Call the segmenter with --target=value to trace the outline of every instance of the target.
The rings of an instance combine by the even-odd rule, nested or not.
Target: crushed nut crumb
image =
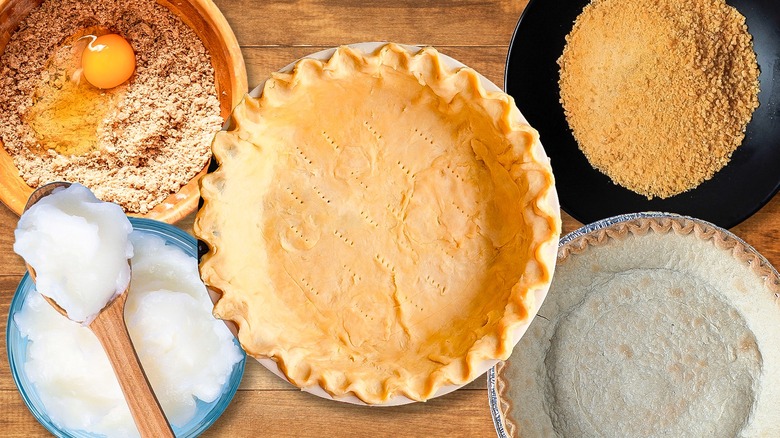
[[[33,187],[55,180],[78,182],[90,187],[101,200],[119,203],[127,212],[146,213],[193,178],[206,164],[210,156],[210,145],[213,135],[222,124],[210,56],[195,33],[168,9],[150,0],[130,0],[119,2],[112,0],[76,0],[65,2],[46,0],[25,19],[11,38],[0,60],[0,138],[27,184]],[[81,30],[92,26],[106,27],[128,39],[136,53],[137,68],[116,108],[106,115],[98,132],[99,151],[81,156],[64,156],[50,149],[44,154],[35,154],[36,135],[23,119],[26,110],[32,105],[34,93],[39,83],[45,80],[47,61],[62,41]]]
[[[614,182],[649,198],[666,198],[694,188],[711,177],[728,163],[733,152],[742,143],[746,126],[758,104],[758,69],[756,57],[743,15],[722,0],[594,0],[578,16],[559,61],[561,101],[568,121],[579,146],[593,167],[608,175]]]

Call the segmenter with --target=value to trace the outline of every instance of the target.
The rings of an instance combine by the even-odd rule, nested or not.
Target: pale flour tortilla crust
[[[780,279],[776,270],[750,246],[726,231],[694,219],[659,215],[625,220],[579,236],[560,246],[555,277],[547,298],[510,360],[498,366],[497,384],[501,409],[509,436],[688,436],[759,437],[780,436],[780,415],[774,403],[780,396]]]

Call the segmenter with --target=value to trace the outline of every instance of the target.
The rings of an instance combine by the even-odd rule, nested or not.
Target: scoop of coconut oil
[[[212,306],[206,289],[199,277],[196,260],[157,236],[141,231],[133,231],[130,240],[134,249],[132,280],[125,311],[125,317],[131,337],[148,378],[169,421],[176,427],[182,427],[194,418],[197,412],[197,400],[209,403],[215,401],[223,392],[234,367],[243,357],[226,325],[211,315]],[[27,360],[23,369],[43,403],[49,416],[55,423],[68,430],[80,430],[111,437],[135,437],[138,433],[110,365],[99,343],[90,330],[62,317],[37,294],[30,294],[14,320],[22,334],[29,339]]]
[[[134,254],[129,239],[132,226],[119,205],[100,201],[89,189],[79,184],[73,184],[66,188],[56,189],[29,208],[20,218],[15,234],[14,251],[25,259],[36,273],[36,287],[40,293],[52,299],[66,312],[69,319],[87,324],[115,297],[124,292],[130,282],[130,267],[127,260]]]

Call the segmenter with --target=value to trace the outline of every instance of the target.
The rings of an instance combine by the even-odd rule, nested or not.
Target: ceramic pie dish
[[[269,368],[301,388],[337,400],[378,405],[398,404],[430,399],[468,383],[510,353],[545,294],[553,271],[560,221],[552,175],[536,132],[526,124],[509,97],[469,69],[457,69],[436,50],[374,44],[338,48],[298,62],[291,71],[276,74],[264,84],[260,97],[248,97],[233,112],[230,129],[217,135],[212,149],[220,167],[201,181],[203,204],[195,223],[195,234],[209,246],[201,261],[201,275],[208,286],[220,294],[214,314],[236,323],[243,348]]]
[[[619,216],[594,223],[566,236],[560,245],[556,275],[545,303],[517,348],[527,354],[513,356],[490,373],[489,380],[492,413],[499,436],[777,436],[780,430],[775,401],[780,394],[780,333],[780,275],[754,248],[729,232],[699,219],[656,213]]]

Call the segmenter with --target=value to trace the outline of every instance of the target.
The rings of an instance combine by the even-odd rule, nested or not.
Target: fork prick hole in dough
[[[321,190],[319,190],[317,186],[313,186],[313,188],[318,196],[327,204],[330,204],[331,202],[329,198],[328,198],[324,195],[323,194]]]
[[[363,124],[367,129],[374,137],[377,141],[381,140],[382,136],[366,121],[364,121]]]
[[[354,247],[354,241],[345,236],[342,232],[338,230],[334,230],[334,235],[338,237],[340,239],[346,244],[351,247]]]
[[[303,160],[311,166],[313,165],[312,159],[311,161],[308,156],[303,152],[299,146],[295,146],[296,152],[300,155]]]
[[[321,133],[324,139],[337,151],[341,150],[340,149],[339,145],[333,139],[333,138],[328,135],[326,131],[322,131]]]

